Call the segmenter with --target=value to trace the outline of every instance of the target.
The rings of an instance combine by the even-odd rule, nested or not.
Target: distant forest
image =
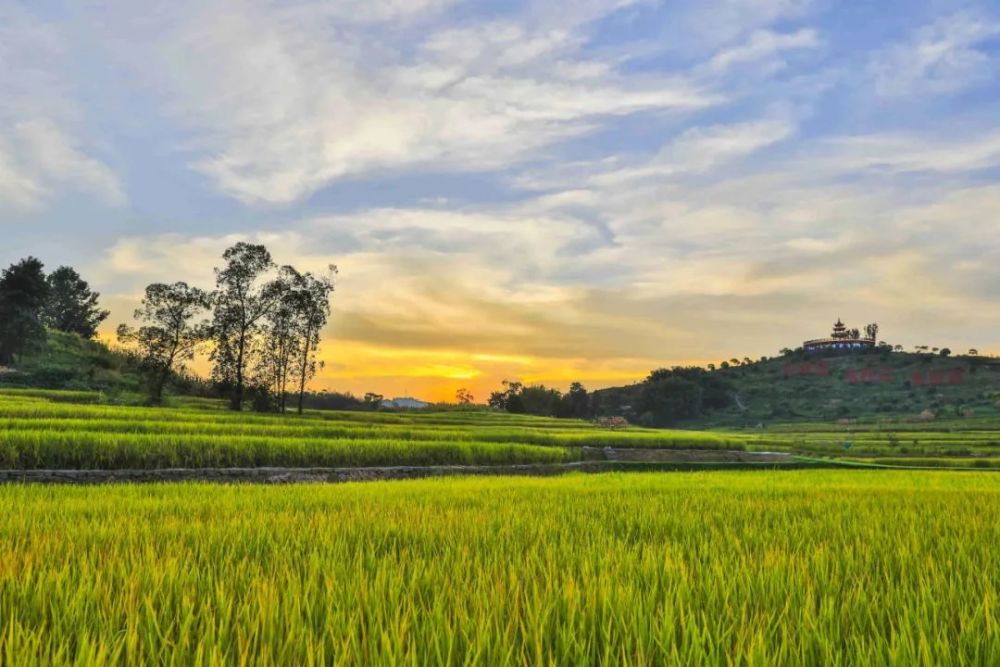
[[[699,367],[675,367],[654,370],[638,385],[621,389],[629,394],[628,413],[638,415],[639,424],[650,426],[669,425],[682,420],[696,418],[712,410],[727,407],[732,401],[733,385],[726,377]],[[490,407],[510,412],[546,416],[591,419],[621,415],[621,400],[608,401],[610,390],[588,392],[579,381],[572,384],[566,393],[541,385],[524,385],[518,382],[504,381],[502,389],[491,394],[488,403]]]

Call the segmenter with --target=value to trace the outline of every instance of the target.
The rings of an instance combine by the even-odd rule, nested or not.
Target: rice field
[[[194,402],[179,407],[161,408],[98,404],[95,395],[82,392],[4,391],[0,392],[0,469],[140,469],[186,467],[313,467],[476,464],[559,463],[583,459],[585,447],[640,447],[718,449],[745,449],[756,437],[715,433],[635,429],[608,431],[585,422],[482,412],[387,413],[381,412],[312,412],[303,416],[232,413],[218,408],[218,402]]]
[[[1000,475],[952,472],[811,470],[579,475],[556,478],[458,478],[404,482],[280,487],[191,484],[87,487],[2,486],[0,499],[0,664],[371,664],[976,665],[1000,665]]]
[[[280,466],[293,467],[554,463],[580,460],[603,448],[778,450],[839,459],[857,469],[568,475],[560,478],[441,478],[423,481],[329,485],[256,486],[189,483],[84,487],[0,484],[0,665],[99,664],[518,664],[833,665],[1000,664],[1000,550],[1000,441],[994,424],[967,430],[821,427],[706,432],[639,429],[605,430],[589,423],[486,412],[311,412],[303,416],[230,413],[213,401],[185,400],[167,409],[110,404],[94,393],[2,390],[0,394],[0,469],[125,469]],[[971,469],[963,471],[864,469],[871,463]]]
[[[303,416],[230,413],[214,401],[187,399],[170,408],[105,404],[97,393],[32,390],[0,390],[0,469],[127,469],[252,467],[332,467],[543,464],[564,463],[600,456],[603,448],[781,451],[813,457],[879,457],[905,464],[905,459],[944,462],[993,468],[1000,465],[1000,423],[979,420],[970,428],[932,424],[916,431],[911,424],[838,426],[829,424],[779,425],[770,428],[727,431],[658,430],[633,427],[612,431],[584,422],[479,411],[353,412],[313,411]]]

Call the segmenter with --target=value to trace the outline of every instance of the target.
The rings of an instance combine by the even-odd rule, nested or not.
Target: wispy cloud
[[[717,125],[693,128],[684,132],[675,140],[666,145],[651,159],[642,165],[616,169],[594,176],[591,181],[601,187],[639,179],[660,178],[686,174],[701,174],[719,166],[747,156],[790,137],[795,132],[795,124],[789,120],[775,118],[728,125]]]
[[[688,42],[691,48],[707,48],[713,51],[732,48],[751,34],[759,30],[769,31],[775,22],[793,20],[806,16],[816,3],[811,0],[718,0],[714,2],[698,2],[676,7],[678,15],[674,21],[682,32],[678,37]]]
[[[15,7],[0,9],[0,208],[19,210],[37,208],[49,200],[67,192],[85,192],[95,195],[107,204],[120,205],[126,200],[122,184],[109,166],[85,149],[78,120],[78,103],[67,91],[60,72],[63,61],[68,57],[58,30],[37,21]]]
[[[764,69],[771,71],[784,67],[785,63],[779,57],[782,52],[791,50],[814,49],[822,45],[816,30],[809,28],[803,28],[789,33],[779,33],[769,30],[763,30],[752,33],[745,43],[718,52],[707,65],[710,70],[721,71],[747,63],[761,63]]]
[[[952,136],[948,137],[901,133],[885,133],[848,137],[841,137],[822,142],[827,150],[808,158],[815,170],[833,169],[837,171],[857,173],[864,171],[887,173],[920,172],[960,172],[1000,166],[1000,131],[992,131],[968,136]]]
[[[953,93],[977,84],[984,84],[997,79],[997,57],[984,47],[984,43],[1000,34],[1000,21],[968,14],[957,14],[940,19],[916,31],[909,39],[877,53],[872,60],[869,67],[876,91],[886,97]]]
[[[52,121],[43,117],[30,120],[20,120],[0,131],[0,207],[21,210],[38,208],[54,197],[71,192],[81,192],[94,195],[107,204],[120,207],[126,200],[122,185],[117,176],[107,165],[84,152],[74,138]]]
[[[605,118],[650,111],[701,109],[719,100],[683,77],[654,75],[629,76],[601,66],[589,68],[587,58],[577,51],[584,36],[567,28],[537,31],[525,25],[485,23],[463,28],[433,29],[412,48],[383,39],[376,32],[341,29],[320,6],[241,6],[237,12],[229,1],[201,4],[197,11],[184,11],[156,50],[163,92],[179,121],[191,128],[200,157],[193,164],[226,193],[247,202],[290,202],[345,176],[382,172],[403,166],[430,165],[437,169],[479,170],[506,167],[547,145],[597,129]],[[425,30],[400,18],[395,31]]]

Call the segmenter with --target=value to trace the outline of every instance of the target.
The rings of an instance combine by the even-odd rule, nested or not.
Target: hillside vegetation
[[[136,363],[126,355],[111,350],[102,342],[86,339],[77,334],[50,329],[40,343],[32,349],[19,355],[12,366],[0,372],[0,387],[6,387],[98,391],[111,395],[123,393],[138,394],[142,387],[143,380]]]
[[[880,350],[835,356],[810,356],[798,353],[711,371],[707,375],[725,384],[727,396],[723,406],[711,405],[692,416],[672,422],[677,426],[698,428],[767,426],[784,422],[821,421],[839,423],[917,420],[922,421],[995,419],[1000,417],[1000,359],[968,356],[951,357]],[[641,424],[654,419],[643,413],[645,382],[633,385],[596,391],[593,397],[600,413],[621,414]]]

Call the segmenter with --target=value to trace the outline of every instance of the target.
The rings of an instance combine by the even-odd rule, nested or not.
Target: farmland
[[[928,424],[899,421],[842,425],[813,423],[777,425],[764,429],[702,431],[641,429],[608,430],[586,422],[478,411],[412,412],[408,413],[311,411],[302,416],[231,413],[214,400],[182,399],[168,409],[106,403],[97,392],[0,389],[0,469],[110,469],[399,466],[551,464],[604,457],[604,449],[777,451],[814,458],[852,457],[857,460],[905,466],[911,457],[915,465],[995,467],[1000,460],[1000,426],[995,419],[954,420]]]
[[[611,432],[583,422],[480,412],[397,413],[315,412],[300,416],[232,414],[211,401],[186,401],[184,405],[167,409],[98,404],[99,395],[86,392],[69,392],[0,390],[0,468],[15,469],[48,468],[114,468],[308,466],[366,466],[463,464],[557,463],[581,459],[584,446],[726,449],[742,449],[750,439],[744,436],[691,432],[658,431],[639,429]]]
[[[996,664],[1000,657],[996,591],[1000,586],[1000,483],[998,426],[990,419],[935,423],[798,424],[728,431],[608,430],[591,423],[479,411],[381,412],[307,412],[304,416],[230,413],[216,401],[182,398],[161,409],[109,402],[105,395],[86,391],[0,390],[0,470],[166,468],[419,466],[561,464],[623,452],[787,452],[795,465],[838,464],[853,470],[715,470],[695,461],[684,474],[610,473],[539,478],[488,476],[356,484],[269,486],[200,483],[86,486],[0,484],[0,664],[114,663],[227,664],[249,659],[262,664],[523,664],[564,663],[697,664]],[[873,469],[877,466],[960,468],[946,471]]]
[[[577,475],[555,478],[466,478],[325,486],[225,486],[197,484],[87,487],[0,486],[0,663],[235,663],[250,656],[262,664],[398,663],[563,664],[996,664],[1000,659],[997,596],[1000,574],[1000,476],[975,472],[817,471]]]

